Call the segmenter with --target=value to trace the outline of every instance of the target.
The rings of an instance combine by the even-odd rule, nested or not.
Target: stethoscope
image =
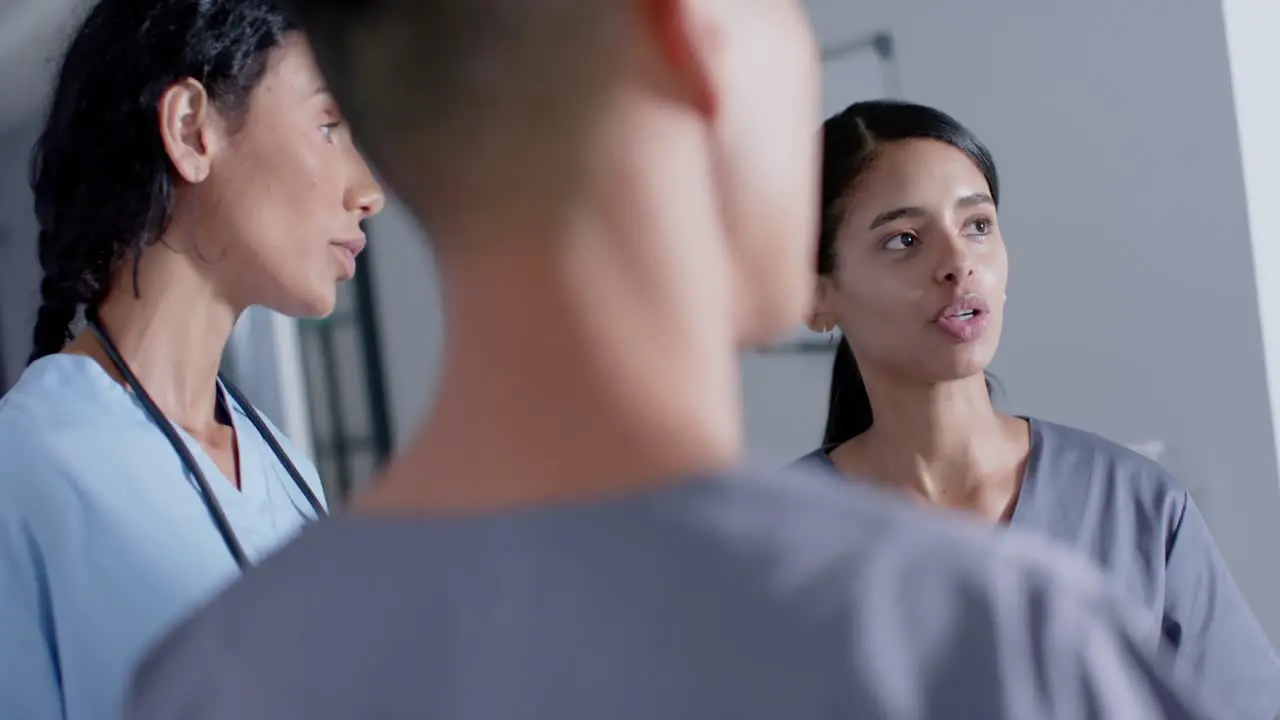
[[[245,570],[252,564],[229,522],[206,477],[184,441],[146,391],[98,320],[96,313],[91,310],[86,318],[88,326],[95,334],[106,354],[150,417],[164,434],[180,458],[186,471],[193,477],[200,490],[203,501],[218,531],[240,570]],[[290,476],[311,507],[316,519],[327,516],[325,509],[258,413],[245,398],[238,388],[219,373],[218,381],[244,413]],[[219,392],[218,403],[229,416],[232,409],[225,406],[225,401]]]

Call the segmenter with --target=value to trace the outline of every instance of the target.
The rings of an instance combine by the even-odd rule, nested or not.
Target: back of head
[[[137,257],[148,243],[157,241],[169,223],[178,181],[158,129],[157,106],[167,87],[187,77],[202,83],[216,107],[234,123],[267,67],[267,56],[295,26],[271,0],[100,0],[89,12],[68,47],[57,76],[45,125],[32,153],[31,180],[40,232],[39,257],[43,272],[42,303],[34,330],[32,360],[60,351],[70,336],[70,326],[80,309],[100,302],[108,291],[112,270],[121,262]]]
[[[857,193],[859,180],[872,167],[885,143],[919,139],[935,140],[952,146],[969,157],[985,177],[992,198],[999,203],[999,184],[994,160],[986,147],[966,128],[946,113],[924,105],[894,100],[876,100],[856,103],[824,121],[823,128],[821,208],[816,270],[820,276],[832,276],[838,267],[837,240],[851,197]],[[823,439],[823,447],[839,445],[865,432],[873,423],[871,404],[858,364],[848,340],[841,338],[833,365],[827,421]]]
[[[548,216],[591,197],[597,206],[580,214],[614,214],[599,234],[631,235],[632,249],[678,225],[690,241],[662,248],[669,257],[631,264],[636,273],[678,261],[725,260],[723,274],[738,275],[720,283],[718,264],[687,271],[706,287],[732,286],[731,302],[734,318],[756,318],[739,340],[751,343],[793,327],[805,303],[804,238],[812,235],[815,182],[813,149],[820,95],[817,51],[802,3],[797,0],[464,0],[348,2],[341,0],[294,0],[323,71],[373,162],[422,221],[438,251],[457,247],[458,225],[488,223],[527,207]]]
[[[492,206],[505,190],[549,190],[573,185],[565,175],[580,170],[571,149],[620,57],[609,49],[618,45],[622,17],[618,2],[475,0],[371,0],[363,3],[338,0],[296,0],[292,3],[304,23],[322,71],[371,159],[431,231],[437,229],[441,209]],[[501,189],[496,188],[494,168],[503,168]]]

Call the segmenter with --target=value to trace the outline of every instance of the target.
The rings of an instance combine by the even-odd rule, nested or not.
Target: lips
[[[352,238],[339,240],[335,240],[332,244],[348,252],[353,257],[358,256],[365,248],[367,241],[365,237],[361,236]]]
[[[933,324],[948,337],[957,342],[971,342],[981,337],[986,329],[989,316],[989,307],[983,297],[977,294],[968,294],[954,301],[941,309],[935,317]]]
[[[344,276],[349,279],[354,276],[356,269],[356,258],[364,249],[366,242],[365,237],[357,237],[348,239],[333,241],[331,246],[342,262],[344,269]]]

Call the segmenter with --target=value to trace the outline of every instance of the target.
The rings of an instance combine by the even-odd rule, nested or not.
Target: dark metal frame
[[[389,406],[381,350],[381,336],[371,270],[367,264],[367,252],[362,254],[366,259],[364,270],[355,277],[355,299],[366,374],[374,446],[379,462],[385,461],[391,454],[391,428]]]
[[[885,78],[885,86],[889,97],[902,97],[902,84],[896,61],[896,44],[891,34],[887,32],[880,32],[851,40],[832,44],[821,49],[821,61],[825,63],[865,49],[869,47],[874,51],[884,66]]]
[[[304,371],[320,381],[328,400],[324,404],[328,416],[327,422],[317,422],[320,403],[311,403],[313,442],[317,463],[322,468],[332,468],[333,477],[326,478],[340,498],[347,496],[363,478],[354,476],[353,453],[371,451],[377,463],[385,461],[391,453],[391,432],[371,269],[369,265],[372,246],[358,257],[356,275],[350,286],[340,288],[340,292],[350,292],[349,307],[323,320],[302,322],[299,328],[300,334],[314,338],[319,350],[318,356],[309,351],[313,344],[304,342]],[[344,406],[343,376],[350,377],[354,368],[339,368],[336,330],[354,326],[359,336],[362,391],[358,394],[367,405],[369,427],[366,432],[351,432],[345,419],[352,416]],[[326,425],[330,431],[326,438],[318,429]]]

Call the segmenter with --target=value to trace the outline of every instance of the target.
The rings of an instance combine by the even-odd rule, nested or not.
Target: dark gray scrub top
[[[1094,434],[1030,417],[1031,446],[1020,494],[1010,521],[1012,527],[1048,536],[1076,549],[1099,565],[1123,595],[1147,610],[1148,636],[1154,646],[1163,639],[1175,652],[1177,670],[1200,687],[1216,717],[1244,720],[1272,720],[1280,710],[1280,662],[1266,635],[1225,566],[1201,514],[1191,498],[1158,462]],[[800,461],[834,469],[826,448],[815,451]]]
[[[1096,569],[1046,540],[996,532],[909,505],[869,486],[844,485],[824,472],[796,469],[769,472],[743,471],[671,482],[664,487],[603,499],[461,517],[380,519],[340,516],[315,525],[169,636],[140,667],[125,720],[419,720],[926,720],[1186,720],[1203,716],[1181,699]]]

